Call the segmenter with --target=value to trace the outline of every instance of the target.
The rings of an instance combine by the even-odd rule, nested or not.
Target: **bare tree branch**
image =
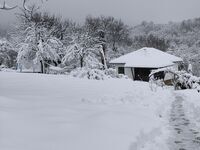
[[[18,7],[17,5],[13,7],[8,6],[5,1],[4,1],[3,5],[0,5],[0,9],[3,10],[10,10],[14,9]],[[23,9],[27,11],[31,12],[31,10],[29,10],[26,4],[28,0],[23,0],[23,4],[21,5],[23,5]],[[42,4],[44,1],[49,1],[47,0],[41,0]],[[38,8],[39,10],[39,7]]]
[[[0,6],[1,11],[2,10],[11,10],[17,8],[15,7],[19,7],[17,5],[13,7],[8,6],[4,0],[4,2],[2,6]]]
[[[32,16],[34,11],[38,10],[39,8],[40,10],[40,7],[35,5],[29,6],[26,5],[26,4],[28,0],[23,0],[23,8],[21,9],[23,9],[31,15],[32,18]]]
[[[31,11],[29,10],[28,9],[26,5],[27,0],[23,0],[23,8],[28,11]]]

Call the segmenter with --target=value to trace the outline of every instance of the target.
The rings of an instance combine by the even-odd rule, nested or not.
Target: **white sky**
[[[130,25],[137,23],[139,23],[144,20],[149,21],[153,21],[157,23],[166,23],[170,21],[180,21],[186,19],[194,18],[196,17],[200,17],[200,10],[199,8],[200,4],[200,0],[49,0],[41,7],[47,11],[61,15],[65,18],[69,18],[79,22],[83,22],[85,17],[88,15],[96,16],[101,15],[108,15],[113,16],[117,18],[121,18],[124,22]],[[0,11],[0,24],[10,23],[13,20],[15,11],[10,11],[6,12],[4,11]],[[6,0],[8,4],[13,5],[18,2],[20,5],[22,0]],[[28,0],[31,1],[39,1],[37,0]],[[1,4],[4,0],[0,0]]]

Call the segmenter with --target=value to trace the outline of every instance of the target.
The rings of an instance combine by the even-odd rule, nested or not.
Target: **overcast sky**
[[[200,0],[48,0],[48,2],[44,3],[42,7],[44,10],[61,15],[65,18],[69,18],[79,22],[83,22],[85,17],[88,15],[96,16],[103,15],[107,15],[122,19],[127,24],[131,25],[139,23],[144,20],[149,21],[153,21],[157,23],[166,23],[170,21],[180,21],[186,19],[194,18],[196,17],[200,17]],[[7,24],[13,21],[14,15],[15,10],[13,11],[0,11],[0,24]],[[8,5],[15,5],[16,1],[20,5],[22,0],[7,0]],[[0,0],[1,4],[4,0]],[[28,0],[33,2],[34,0]]]

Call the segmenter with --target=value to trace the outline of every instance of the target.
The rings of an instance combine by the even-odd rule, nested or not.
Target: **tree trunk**
[[[101,61],[103,65],[103,69],[107,69],[106,59],[105,54],[105,46],[103,44],[101,48],[100,47],[101,60]]]
[[[40,62],[41,66],[41,73],[45,73],[45,68],[44,61],[41,60]]]
[[[117,51],[116,45],[115,47],[116,43],[114,40],[113,45],[113,51],[117,52],[115,51]]]
[[[80,60],[80,65],[82,69],[83,66],[83,57],[81,57]]]

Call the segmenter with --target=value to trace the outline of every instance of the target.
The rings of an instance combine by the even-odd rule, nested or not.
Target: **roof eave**
[[[175,64],[170,64],[170,65],[156,66],[136,66],[126,65],[128,66],[125,65],[126,68],[159,68],[170,67],[174,65]]]
[[[125,65],[127,63],[121,63],[109,62],[109,64],[114,65],[121,65],[121,64]]]

